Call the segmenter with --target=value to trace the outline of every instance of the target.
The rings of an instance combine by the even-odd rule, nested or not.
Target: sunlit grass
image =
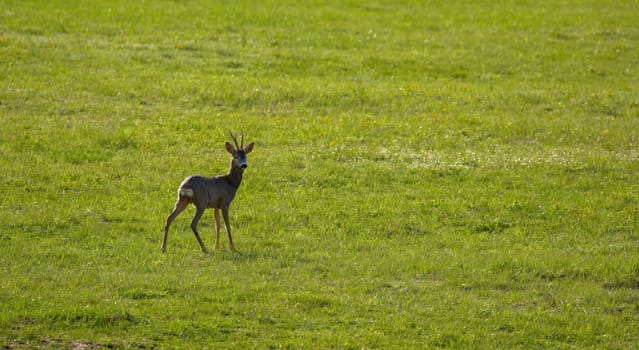
[[[554,3],[376,3],[232,2],[54,2],[22,1],[0,5],[0,117],[0,252],[0,345],[9,348],[543,348],[629,348],[638,342],[639,254],[637,247],[639,195],[637,32],[632,2]],[[228,130],[243,131],[256,146],[230,214],[238,254],[231,253],[224,239],[221,251],[202,255],[189,228],[191,208],[174,222],[166,255],[159,254],[163,224],[174,203],[176,188],[185,176],[222,174],[230,162],[223,146]],[[208,247],[214,243],[214,215],[206,213],[199,228]]]

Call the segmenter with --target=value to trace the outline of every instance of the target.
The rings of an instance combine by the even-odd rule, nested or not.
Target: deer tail
[[[192,189],[188,188],[183,188],[181,187],[178,191],[178,195],[181,197],[193,198],[194,193]]]

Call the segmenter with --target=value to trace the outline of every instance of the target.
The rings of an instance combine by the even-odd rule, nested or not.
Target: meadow
[[[195,348],[386,349],[435,348],[474,349],[627,349],[639,347],[639,34],[637,1],[270,1],[0,0],[0,347],[7,349]],[[160,252],[164,223],[175,202],[177,186],[188,174],[215,175],[228,171],[230,157],[223,147],[229,131],[244,131],[246,142],[256,142],[240,189],[229,211],[237,253],[230,252],[224,230],[221,250],[203,255],[188,225],[195,211],[189,209],[173,223],[166,254]],[[214,248],[214,214],[208,210],[198,226],[206,246]]]

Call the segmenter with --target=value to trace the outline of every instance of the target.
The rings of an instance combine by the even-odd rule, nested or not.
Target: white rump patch
[[[179,196],[185,197],[192,198],[194,194],[192,189],[188,188],[180,188],[178,192]]]

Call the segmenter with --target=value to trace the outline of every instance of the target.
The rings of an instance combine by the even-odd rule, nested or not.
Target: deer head
[[[251,143],[244,149],[243,142],[244,137],[242,131],[241,137],[241,141],[239,146],[237,140],[236,135],[235,135],[229,131],[229,133],[233,141],[234,141],[235,147],[230,143],[226,141],[226,150],[233,156],[232,167],[244,169],[248,167],[246,155],[252,151],[255,143]]]

